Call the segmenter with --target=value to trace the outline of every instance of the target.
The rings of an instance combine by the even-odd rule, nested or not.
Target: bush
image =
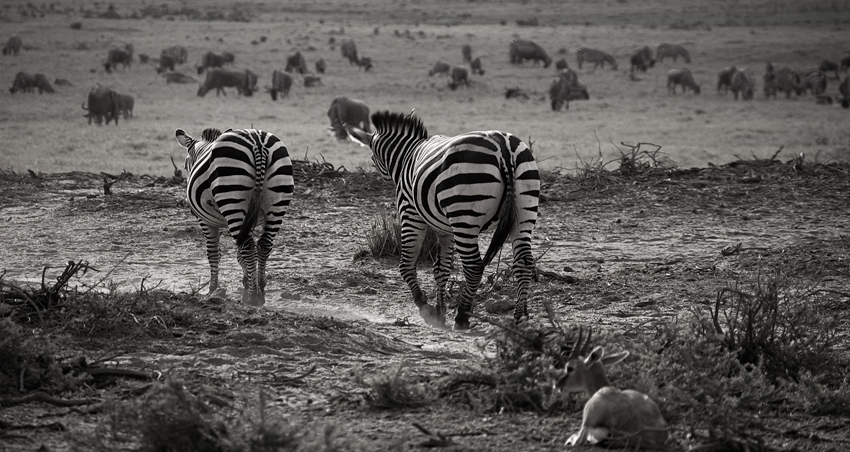
[[[386,211],[377,216],[366,236],[366,246],[369,254],[376,258],[391,256],[400,258],[401,254],[401,226],[396,215]],[[436,235],[430,228],[426,233],[419,259],[428,262],[435,262],[438,256],[438,252],[439,246]]]
[[[0,394],[15,394],[34,391],[59,392],[78,386],[78,380],[64,372],[55,356],[56,352],[53,344],[42,338],[31,334],[8,318],[0,318]]]

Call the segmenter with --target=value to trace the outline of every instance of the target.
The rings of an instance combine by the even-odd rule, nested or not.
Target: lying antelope
[[[580,328],[578,339],[571,352],[564,373],[555,384],[560,391],[575,392],[586,391],[591,397],[584,406],[581,429],[567,440],[566,445],[573,446],[598,443],[602,441],[611,441],[624,442],[646,448],[661,447],[667,441],[669,429],[656,403],[645,394],[634,390],[622,390],[612,387],[606,375],[605,367],[622,361],[630,353],[626,351],[606,356],[601,346],[596,347],[587,354],[592,333],[588,333],[586,342],[582,345],[582,332]]]

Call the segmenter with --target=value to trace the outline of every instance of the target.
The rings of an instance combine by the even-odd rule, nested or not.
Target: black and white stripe
[[[818,96],[822,94],[826,91],[827,83],[827,77],[825,73],[817,68],[806,72],[801,75],[798,87],[799,89],[798,94],[803,94],[811,90],[814,95]]]
[[[160,55],[167,55],[173,58],[174,62],[178,64],[185,64],[188,60],[188,53],[185,47],[181,46],[172,46],[162,50]]]
[[[468,329],[473,297],[479,287],[484,269],[496,256],[504,243],[511,241],[513,250],[513,272],[517,282],[517,299],[514,314],[518,320],[528,315],[527,305],[534,262],[530,246],[532,234],[536,222],[540,184],[537,166],[531,151],[517,136],[499,131],[476,131],[455,136],[429,135],[421,120],[413,116],[387,112],[378,112],[371,116],[376,132],[371,134],[349,127],[348,131],[353,138],[371,148],[373,161],[382,176],[395,182],[402,235],[401,275],[410,289],[421,316],[431,325],[444,325],[447,294],[453,248],[457,248],[465,281],[455,319],[455,328]],[[439,256],[433,267],[438,289],[436,307],[428,305],[428,300],[417,279],[416,263],[427,229],[436,232],[439,242]],[[479,247],[479,234],[495,227],[495,232],[483,259]]]
[[[581,69],[583,62],[594,63],[594,69],[600,66],[604,67],[604,63],[608,62],[611,66],[613,70],[617,70],[617,64],[615,59],[612,55],[600,50],[583,47],[577,50],[576,53],[577,61],[579,69]]]
[[[733,92],[735,96],[735,100],[738,100],[739,91],[743,100],[752,100],[756,89],[755,73],[752,69],[744,68],[739,68],[732,77],[732,83],[730,88]]]
[[[766,73],[764,79],[765,83],[764,90],[765,96],[768,98],[772,97],[776,98],[777,92],[785,92],[786,98],[790,98],[792,91],[797,92],[798,96],[800,93],[800,76],[792,69],[788,67],[780,67],[779,69]]]
[[[243,270],[243,304],[262,305],[265,301],[265,267],[275,239],[294,192],[292,165],[287,149],[281,140],[271,133],[254,129],[233,130],[222,133],[215,129],[206,129],[197,141],[179,128],[176,132],[177,141],[187,149],[186,165],[187,173],[187,198],[192,211],[197,217],[205,237],[211,274],[210,287],[211,296],[218,288],[220,254],[219,243],[219,230],[226,227],[237,244],[237,259]],[[260,223],[263,227],[259,240],[255,242],[252,231]]]
[[[672,57],[675,63],[680,55],[686,63],[690,63],[691,59],[688,51],[683,46],[676,44],[662,43],[657,46],[655,57],[657,61],[662,62],[665,57]]]

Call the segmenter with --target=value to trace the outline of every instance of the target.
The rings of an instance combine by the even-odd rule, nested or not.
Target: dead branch
[[[70,407],[84,405],[89,405],[100,401],[96,399],[61,399],[42,392],[38,392],[17,398],[0,398],[0,406],[12,406],[24,404],[32,402],[41,402],[62,407]]]
[[[428,429],[415,422],[411,424],[424,434],[429,437],[429,439],[419,444],[420,447],[449,447],[457,444],[451,440],[451,439],[442,434],[438,432],[435,434],[431,433]]]

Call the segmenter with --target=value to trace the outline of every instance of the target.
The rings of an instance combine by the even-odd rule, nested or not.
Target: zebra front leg
[[[466,244],[456,243],[456,247],[462,263],[465,282],[461,295],[455,320],[455,329],[460,330],[469,329],[470,325],[469,318],[472,311],[472,301],[481,281],[483,272],[483,265],[476,236],[475,242]]]
[[[210,227],[202,222],[200,225],[206,241],[207,255],[210,268],[209,298],[220,298],[225,296],[225,289],[219,289],[219,265],[220,261],[219,234],[219,228]]]
[[[449,297],[446,288],[450,277],[451,267],[451,258],[453,250],[453,235],[439,235],[439,251],[438,256],[434,263],[433,268],[434,275],[437,286],[437,295],[436,310],[442,324],[445,324],[446,306],[446,302]]]

